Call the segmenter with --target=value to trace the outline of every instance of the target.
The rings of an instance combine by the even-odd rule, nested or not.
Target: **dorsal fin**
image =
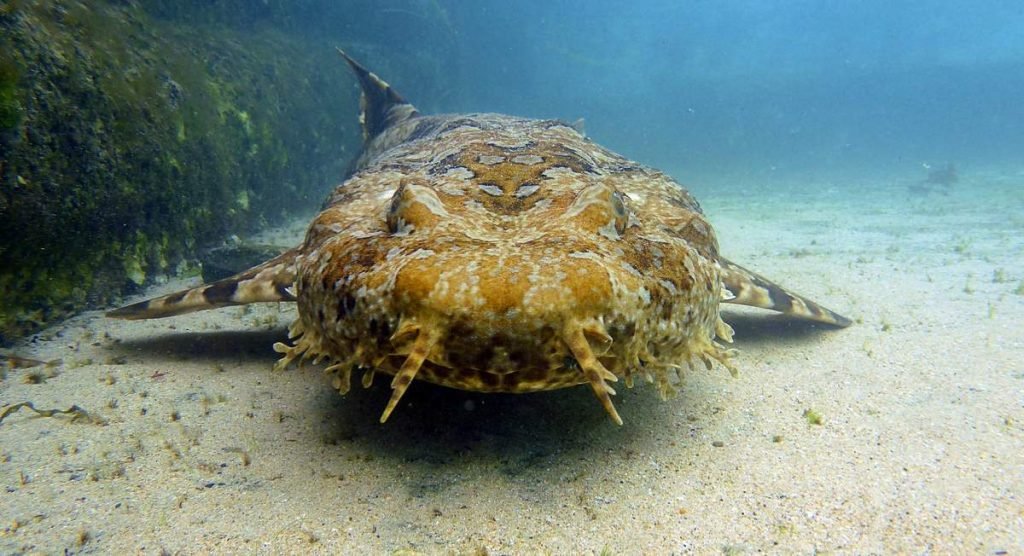
[[[390,85],[373,73],[368,70],[348,55],[338,47],[338,52],[342,56],[358,79],[362,92],[360,104],[361,108],[360,122],[362,125],[364,142],[368,142],[387,128],[399,122],[418,115],[418,111],[409,103],[402,98]]]

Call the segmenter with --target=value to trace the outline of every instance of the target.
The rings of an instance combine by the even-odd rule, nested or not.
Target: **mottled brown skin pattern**
[[[721,300],[769,308],[843,327],[850,321],[720,258],[714,232],[688,191],[664,174],[628,160],[597,145],[567,124],[492,114],[422,116],[378,78],[347,58],[363,85],[366,147],[353,176],[336,189],[310,226],[302,246],[234,278],[114,311],[112,317],[149,318],[253,301],[297,301],[299,317],[290,330],[293,345],[277,344],[282,368],[297,358],[328,359],[336,388],[347,393],[353,370],[362,369],[365,386],[377,371],[392,376],[393,395],[381,419],[385,421],[413,379],[479,392],[528,392],[589,384],[612,419],[621,423],[609,396],[615,393],[608,384],[621,378],[630,386],[636,375],[656,383],[662,395],[670,395],[684,368],[718,361],[731,370],[730,355],[716,340],[731,341],[732,329],[719,318]]]

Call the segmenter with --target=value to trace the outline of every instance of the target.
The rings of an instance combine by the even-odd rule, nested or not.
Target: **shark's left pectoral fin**
[[[123,307],[106,313],[107,317],[131,320],[160,318],[226,306],[263,302],[292,302],[296,300],[291,288],[295,278],[295,264],[298,253],[297,247],[255,267],[225,279]]]
[[[852,324],[850,319],[790,291],[761,276],[727,260],[720,259],[719,264],[722,271],[723,293],[723,302],[745,305],[777,311],[791,316],[842,327]]]

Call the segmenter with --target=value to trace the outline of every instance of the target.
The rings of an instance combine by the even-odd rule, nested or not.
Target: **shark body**
[[[723,258],[710,223],[688,191],[664,173],[629,160],[592,142],[568,123],[495,114],[422,115],[385,82],[342,52],[361,85],[364,150],[351,177],[335,189],[309,227],[302,244],[260,265],[226,279],[111,311],[111,318],[146,319],[254,302],[297,302],[298,318],[289,330],[290,344],[275,343],[281,369],[300,357],[328,361],[335,388],[346,394],[354,371],[363,371],[362,383],[368,387],[375,373],[390,375],[393,394],[380,420],[385,422],[414,378],[470,391],[522,393],[588,384],[615,423],[622,422],[611,400],[612,383],[621,379],[630,387],[637,376],[656,383],[663,397],[673,393],[684,370],[717,361],[732,371],[731,352],[720,343],[732,341],[732,330],[719,316],[722,302],[760,307],[838,327],[850,325],[850,320]]]

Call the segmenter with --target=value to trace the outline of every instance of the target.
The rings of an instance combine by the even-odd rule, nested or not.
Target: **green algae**
[[[88,306],[105,305],[179,266],[196,248],[312,208],[329,186],[341,180],[347,161],[339,153],[357,151],[356,100],[335,91],[351,89],[350,77],[329,48],[317,48],[269,29],[243,33],[170,24],[129,3],[24,0],[8,13],[0,14],[0,312],[0,344]]]
[[[816,425],[818,426],[823,425],[824,421],[820,413],[813,409],[809,408],[803,412],[803,417],[805,418],[809,425]]]
[[[21,72],[11,59],[0,59],[0,131],[14,128],[21,122],[22,114],[21,104],[18,98],[18,91],[17,86]]]

